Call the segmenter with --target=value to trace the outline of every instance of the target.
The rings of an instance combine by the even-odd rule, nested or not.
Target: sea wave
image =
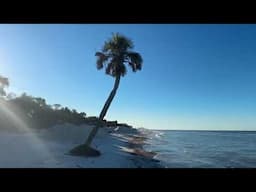
[[[150,139],[150,145],[146,146],[147,150],[155,151],[157,154],[154,158],[160,161],[164,167],[175,168],[248,168],[256,168],[256,134],[247,134],[236,132],[210,132],[206,131],[202,132],[180,131],[165,131],[163,133],[156,131],[151,131],[152,139]]]

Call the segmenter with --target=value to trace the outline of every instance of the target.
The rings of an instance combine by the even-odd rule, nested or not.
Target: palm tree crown
[[[97,69],[101,69],[105,66],[105,73],[114,77],[120,76],[124,76],[125,75],[127,71],[125,63],[126,64],[127,64],[131,67],[133,72],[136,72],[137,70],[141,70],[143,61],[141,56],[139,53],[131,51],[134,47],[133,42],[129,39],[122,35],[118,33],[114,33],[116,34],[113,34],[112,38],[105,42],[101,52],[96,52],[95,56],[97,56]]]

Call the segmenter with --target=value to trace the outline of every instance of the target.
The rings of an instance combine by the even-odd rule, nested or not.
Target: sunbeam
[[[38,154],[53,158],[53,157],[42,140],[38,137],[37,133],[31,128],[28,125],[25,121],[16,114],[13,112],[18,110],[14,107],[16,106],[12,106],[12,109],[9,109],[9,106],[5,106],[7,105],[1,100],[0,101],[0,111],[1,113],[6,115],[10,120],[11,118],[14,127],[18,129],[16,130],[18,134],[26,134],[27,137],[24,137],[29,139],[29,141],[25,141],[30,143],[33,150],[34,151],[38,152]]]

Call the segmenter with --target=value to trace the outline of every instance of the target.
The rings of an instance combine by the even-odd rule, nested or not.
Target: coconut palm
[[[90,133],[85,144],[79,146],[70,151],[72,154],[79,155],[89,155],[88,150],[93,151],[91,150],[98,151],[91,148],[90,146],[93,140],[96,135],[98,130],[102,125],[103,120],[105,116],[118,89],[121,77],[125,76],[127,72],[126,65],[130,66],[133,72],[141,70],[143,61],[141,55],[138,53],[131,50],[135,47],[134,46],[132,41],[126,37],[118,33],[112,34],[112,38],[105,42],[101,52],[96,52],[95,56],[97,57],[96,65],[98,70],[105,68],[105,74],[112,76],[115,80],[114,86],[110,94],[103,107],[99,116],[99,124],[94,127]],[[95,152],[97,153],[92,154],[99,154],[99,152]],[[85,153],[80,151],[87,151]]]

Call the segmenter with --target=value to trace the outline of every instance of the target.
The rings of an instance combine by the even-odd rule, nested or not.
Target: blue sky
[[[256,25],[248,25],[200,24],[196,25],[188,24],[154,24],[150,25],[140,24],[133,25],[87,24],[29,24],[15,24],[5,25],[1,24],[0,29],[0,74],[10,78],[10,87],[8,91],[19,93],[26,92],[31,95],[44,97],[50,105],[57,103],[85,112],[90,116],[97,116],[113,86],[114,78],[105,75],[104,71],[97,71],[95,64],[96,59],[94,55],[102,46],[104,42],[110,37],[112,32],[120,32],[133,40],[135,45],[135,51],[140,52],[144,60],[142,72],[132,73],[130,69],[126,76],[122,78],[118,92],[110,108],[106,117],[111,120],[117,120],[131,124],[138,127],[144,127],[154,129],[183,129],[228,130],[256,130],[256,64]]]

